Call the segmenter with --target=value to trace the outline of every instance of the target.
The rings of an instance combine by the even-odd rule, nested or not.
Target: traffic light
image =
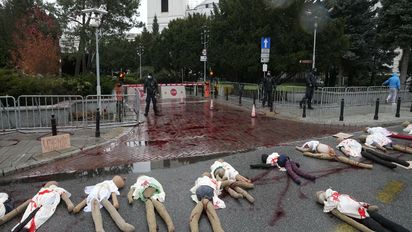
[[[125,72],[120,72],[119,78],[120,80],[124,80],[125,78]]]
[[[214,74],[213,70],[210,70],[209,72],[209,76],[211,76],[211,78]]]

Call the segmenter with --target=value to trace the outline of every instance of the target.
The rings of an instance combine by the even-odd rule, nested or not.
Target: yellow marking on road
[[[334,231],[337,232],[356,232],[357,230],[348,224],[346,223],[340,223],[336,228]]]
[[[389,182],[384,186],[384,187],[377,195],[376,199],[383,203],[387,204],[393,201],[396,197],[405,187],[405,183],[401,181],[394,180]]]

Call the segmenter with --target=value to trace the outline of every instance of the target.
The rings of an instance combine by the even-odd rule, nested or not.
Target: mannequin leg
[[[7,222],[12,219],[18,215],[22,213],[24,213],[25,210],[31,201],[31,199],[30,199],[26,201],[13,210],[8,213],[2,217],[0,219],[0,225],[1,225]]]
[[[206,213],[212,226],[213,231],[216,232],[224,232],[223,227],[222,229],[221,224],[215,209],[214,208],[213,203],[211,202],[207,199],[202,199],[202,202],[206,209]]]
[[[65,191],[61,196],[62,199],[66,204],[68,212],[72,212],[72,211],[74,207],[73,203],[72,202],[66,193]]]
[[[248,192],[243,189],[239,187],[235,187],[235,189],[234,187],[235,191],[239,193],[251,203],[253,204],[255,200]]]
[[[290,161],[292,169],[295,173],[304,178],[309,180],[313,181],[317,178],[316,177],[304,172],[298,168],[295,162],[294,161]]]
[[[191,213],[190,220],[190,231],[193,232],[199,232],[199,225],[198,227],[199,220],[203,210],[203,205],[201,201],[199,201],[193,209]]]
[[[93,199],[92,202],[92,216],[95,227],[95,231],[98,232],[104,232],[102,220],[102,216],[101,215],[99,202],[95,199]]]
[[[125,222],[125,221],[114,207],[107,199],[103,199],[101,203],[109,213],[111,217],[116,224],[119,228],[122,231],[126,232],[130,232],[135,230],[134,226]]]
[[[152,198],[152,202],[157,211],[161,217],[165,222],[167,226],[168,230],[168,232],[173,232],[175,229],[172,219],[169,214],[166,208],[160,201],[153,199]]]
[[[73,210],[74,215],[75,214],[79,212],[85,207],[87,203],[87,199],[85,199],[82,201],[77,205],[75,207]]]
[[[147,199],[145,203],[146,209],[146,216],[149,232],[156,232],[157,230],[157,225],[155,216],[154,207],[152,201],[149,199]]]
[[[236,199],[244,198],[242,197],[244,196],[240,194],[231,188],[232,187],[227,186],[226,188],[225,186],[225,190],[229,193],[229,195]]]
[[[291,166],[291,162],[290,161],[286,161],[285,166],[286,171],[287,169],[287,173],[292,180],[297,184],[300,185],[301,183],[301,181],[300,181],[298,176],[293,170]]]

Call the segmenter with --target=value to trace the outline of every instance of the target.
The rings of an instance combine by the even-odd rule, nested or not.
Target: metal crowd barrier
[[[83,97],[79,95],[23,95],[18,97],[17,101],[18,107],[18,119],[17,128],[22,130],[29,129],[43,129],[51,127],[51,116],[54,115],[56,119],[57,123],[60,128],[75,128],[83,126]]]
[[[118,94],[116,95],[101,95],[100,98],[101,103],[100,116],[100,125],[105,126],[114,125],[129,124],[133,124],[139,121],[140,105],[140,94]],[[85,123],[87,127],[94,127],[96,122],[96,113],[98,105],[98,95],[88,95],[85,99],[84,103],[85,107],[84,106]]]
[[[14,130],[17,128],[17,111],[15,98],[11,96],[0,96],[0,132],[6,132]]]

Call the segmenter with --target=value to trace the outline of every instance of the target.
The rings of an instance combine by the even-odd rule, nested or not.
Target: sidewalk
[[[395,117],[396,110],[396,106],[385,104],[381,104],[379,109],[378,120],[374,120],[375,105],[363,106],[353,106],[344,108],[344,116],[343,121],[340,121],[340,107],[320,108],[320,106],[314,105],[315,110],[306,110],[306,117],[302,118],[303,109],[300,109],[298,104],[294,105],[281,105],[274,103],[274,112],[270,112],[269,107],[262,107],[262,103],[256,100],[256,111],[257,117],[262,116],[273,117],[281,119],[286,119],[301,122],[350,126],[386,126],[399,124],[407,120],[412,120],[412,112],[410,112],[410,105],[401,105],[400,117]],[[218,96],[214,101],[219,104],[228,105],[251,112],[252,109],[253,99],[249,98],[242,98],[240,106],[239,103],[239,97],[233,96],[229,96],[228,100],[223,96]]]
[[[48,163],[52,161],[70,157],[79,153],[104,145],[113,141],[130,131],[132,127],[120,127],[116,128],[101,128],[101,138],[95,138],[95,130],[91,128],[87,128],[64,132],[59,132],[58,134],[70,133],[71,147],[67,149],[45,153],[42,153],[41,142],[41,138],[47,136],[51,136],[51,133],[30,133],[14,132],[0,135],[0,175],[3,176],[10,175],[14,173],[36,167]]]

